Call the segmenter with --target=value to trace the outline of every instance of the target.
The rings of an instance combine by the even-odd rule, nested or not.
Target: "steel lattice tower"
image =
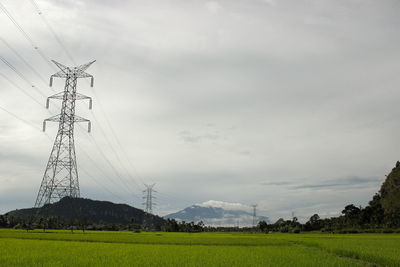
[[[89,99],[89,110],[92,106],[92,100],[90,97],[77,93],[77,78],[91,78],[91,85],[93,88],[93,76],[85,72],[88,67],[96,61],[93,61],[86,64],[75,67],[67,67],[55,61],[52,62],[61,70],[50,77],[50,86],[52,86],[54,77],[65,78],[65,84],[64,91],[51,96],[47,98],[46,108],[49,108],[49,99],[57,99],[62,100],[62,105],[60,114],[51,117],[43,121],[43,131],[45,131],[47,121],[59,122],[59,127],[43,178],[35,203],[35,207],[40,207],[46,204],[55,202],[66,196],[75,198],[80,196],[77,166],[74,139],[74,122],[88,122],[88,133],[91,129],[91,125],[90,121],[75,115],[75,100]]]
[[[253,209],[253,227],[255,227],[257,222],[257,218],[256,213],[257,204],[252,204],[254,205],[251,205]]]
[[[145,212],[151,214],[152,214],[153,211],[152,210],[154,203],[153,204],[153,199],[154,197],[152,193],[155,192],[157,192],[152,188],[156,185],[154,184],[150,184],[152,185],[145,184],[146,190],[143,191],[143,193],[146,193],[146,196],[142,197],[147,201],[144,203],[143,203],[145,206]]]

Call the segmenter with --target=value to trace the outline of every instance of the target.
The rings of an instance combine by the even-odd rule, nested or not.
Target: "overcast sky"
[[[258,205],[260,214],[274,219],[290,217],[293,211],[299,218],[307,218],[316,212],[323,217],[336,215],[349,203],[366,206],[400,156],[400,74],[400,2],[396,0],[369,1],[355,0],[228,0],[212,1],[190,0],[102,1],[42,0],[0,0],[2,4],[30,38],[31,43],[0,9],[0,55],[17,69],[24,79],[0,61],[0,136],[0,214],[13,209],[33,206],[53,143],[58,124],[48,123],[46,134],[40,131],[43,119],[58,113],[59,102],[53,101],[49,110],[45,110],[45,96],[55,94],[47,85],[48,77],[56,71],[38,53],[67,65],[74,65],[62,46],[71,54],[76,64],[97,60],[87,71],[95,76],[95,85],[92,90],[84,80],[78,82],[78,92],[94,97],[93,111],[88,111],[87,103],[78,103],[76,114],[92,120],[92,134],[85,133],[85,125],[77,128],[75,134],[81,197],[112,201],[142,207],[143,183],[156,183],[157,195],[155,212],[162,215],[194,204],[212,200]],[[63,79],[54,82],[54,91],[63,91]],[[51,28],[55,31],[61,45],[52,33]],[[17,115],[17,119],[2,109]],[[30,69],[21,58],[34,69]]]

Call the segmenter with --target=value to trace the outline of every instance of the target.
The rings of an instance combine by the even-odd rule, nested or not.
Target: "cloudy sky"
[[[98,61],[87,70],[96,77],[93,90],[83,79],[79,84],[78,92],[94,97],[93,111],[88,111],[87,102],[77,104],[77,114],[92,120],[92,134],[85,133],[85,125],[76,129],[75,136],[82,197],[126,203],[142,208],[143,183],[156,183],[157,195],[155,212],[161,215],[210,200],[250,204],[257,203],[261,214],[272,219],[290,217],[293,211],[299,218],[307,218],[315,212],[325,217],[338,214],[346,204],[366,205],[400,156],[400,110],[397,103],[400,98],[400,2],[396,0],[371,1],[365,0],[225,0],[213,1],[191,0],[102,1],[44,0],[0,0],[0,25],[0,212],[33,206],[57,130],[57,124],[48,124],[46,133],[41,132],[42,120],[58,113],[59,103],[52,102],[49,110],[45,110],[45,97],[55,93],[47,85],[48,77],[57,71],[46,59],[53,59],[67,65],[82,64],[94,59]],[[53,89],[60,92],[63,88],[63,80],[56,80]],[[22,28],[17,28],[9,16]],[[12,64],[16,72],[4,63]]]

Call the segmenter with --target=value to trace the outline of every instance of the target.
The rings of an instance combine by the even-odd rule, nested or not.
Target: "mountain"
[[[105,223],[123,224],[125,225],[131,223],[134,217],[134,223],[138,224],[142,224],[146,216],[146,220],[151,220],[154,225],[163,225],[165,221],[161,217],[153,215],[146,215],[144,211],[130,206],[126,204],[117,204],[110,202],[79,198],[65,197],[58,202],[46,205],[41,208],[34,208],[22,209],[11,211],[5,214],[7,217],[22,218],[26,218],[35,215],[45,217],[57,217],[68,222],[74,219],[84,218],[96,224]]]
[[[235,226],[239,224],[239,226],[251,226],[253,223],[253,219],[252,208],[248,206],[238,203],[233,203],[218,201],[211,200],[200,204],[196,204],[186,208],[178,212],[169,214],[163,217],[166,218],[175,219],[179,221],[183,221],[190,222],[192,221],[196,223],[202,220],[204,224],[214,226]],[[263,220],[269,222],[269,218],[262,216],[257,216],[257,222]]]
[[[382,185],[380,190],[381,198],[380,202],[384,210],[385,214],[400,214],[400,163],[398,160],[394,169],[393,168],[391,173],[387,177]]]

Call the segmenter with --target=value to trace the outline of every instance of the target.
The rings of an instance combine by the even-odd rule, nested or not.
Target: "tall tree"
[[[387,177],[385,181],[382,185],[380,191],[381,199],[381,203],[384,210],[385,214],[400,214],[400,162],[398,160],[396,166],[392,171]]]

